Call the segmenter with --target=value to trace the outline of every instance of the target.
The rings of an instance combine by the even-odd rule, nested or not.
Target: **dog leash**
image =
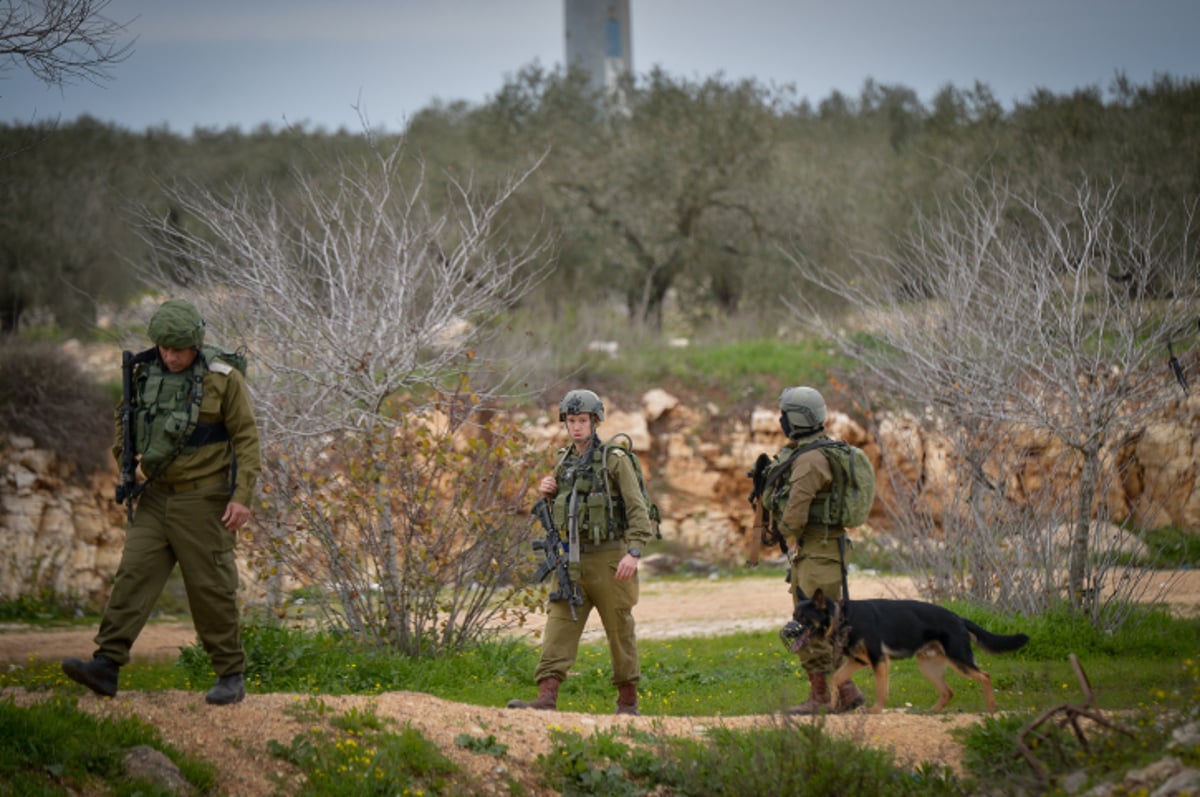
[[[848,581],[848,573],[845,554],[846,544],[846,537],[843,529],[843,534],[838,537],[838,542],[840,563],[842,580],[842,593],[843,615],[849,600]]]

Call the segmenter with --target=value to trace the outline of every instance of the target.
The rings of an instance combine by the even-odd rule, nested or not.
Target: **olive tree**
[[[471,118],[480,136],[488,135],[488,153],[508,161],[546,152],[546,166],[537,174],[538,212],[545,206],[561,232],[554,301],[570,300],[582,287],[591,303],[607,297],[622,303],[632,326],[659,333],[669,293],[680,291],[725,313],[736,310],[761,256],[778,257],[765,243],[771,239],[766,221],[780,198],[772,193],[774,116],[786,95],[751,81],[729,83],[717,76],[700,82],[675,79],[657,68],[641,79],[628,78],[619,96],[605,97],[589,93],[585,78],[576,71],[549,74],[537,68],[526,70]]]
[[[221,194],[191,183],[167,188],[172,215],[145,214],[146,240],[156,254],[148,275],[162,289],[195,297],[222,334],[249,344],[257,420],[265,443],[262,511],[254,549],[274,605],[282,613],[289,585],[313,588],[329,621],[359,638],[389,643],[413,655],[456,648],[485,632],[525,595],[511,577],[527,556],[528,516],[518,511],[529,483],[519,433],[486,411],[490,395],[500,388],[502,364],[480,363],[475,355],[486,319],[522,297],[537,281],[546,265],[544,240],[509,240],[499,214],[528,174],[517,174],[486,188],[448,178],[444,196],[430,191],[421,162],[407,157],[403,145],[378,142],[363,156],[345,156],[324,168],[297,175],[290,191],[240,186]]]
[[[859,361],[885,402],[908,408],[947,454],[950,494],[938,498],[945,511],[942,528],[934,530],[928,511],[904,512],[903,498],[917,498],[926,484],[900,485],[894,518],[908,518],[917,550],[940,537],[949,553],[930,580],[956,595],[992,598],[1017,592],[1039,606],[1064,595],[1073,605],[1098,620],[1104,591],[1115,557],[1104,554],[1096,534],[1122,508],[1110,505],[1108,489],[1127,460],[1123,450],[1151,417],[1179,394],[1166,366],[1169,346],[1193,345],[1200,283],[1197,259],[1195,202],[1169,210],[1150,206],[1134,216],[1116,212],[1121,186],[1081,181],[1066,195],[1017,191],[1001,180],[977,182],[926,216],[896,254],[865,262],[853,278],[827,273],[812,262],[795,261],[808,283],[848,300],[866,332],[846,335],[807,292],[795,298],[797,310]],[[1048,542],[1055,527],[1068,527],[1065,551]],[[1033,467],[1058,472],[1030,474]]]

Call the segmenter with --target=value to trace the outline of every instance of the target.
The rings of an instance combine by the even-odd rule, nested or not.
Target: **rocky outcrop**
[[[605,400],[610,412],[600,430],[605,438],[622,431],[630,436],[663,516],[662,533],[668,544],[709,560],[740,561],[754,547],[747,472],[759,453],[774,453],[783,442],[776,409],[758,408],[732,417],[714,406],[690,407],[662,389],[645,393],[639,406],[622,409]],[[104,600],[121,554],[124,514],[111,498],[116,472],[97,474],[81,485],[68,478],[68,470],[25,437],[0,439],[0,545],[6,553],[0,565],[0,599],[49,592],[94,604]],[[1120,521],[1126,516],[1138,524],[1200,529],[1200,489],[1195,468],[1200,450],[1200,396],[1179,401],[1111,456],[1121,461],[1124,480],[1113,484],[1107,499]],[[880,473],[873,525],[884,526],[893,483],[919,485],[924,510],[939,519],[953,484],[946,442],[923,433],[920,425],[902,415],[878,418],[874,437],[852,418],[834,411],[827,422],[832,436],[862,446]],[[1021,445],[1029,453],[1013,477],[1025,491],[1036,490],[1055,469],[1045,464],[1060,455],[1051,445]],[[565,445],[565,435],[549,411],[524,423],[529,437],[539,446]]]
[[[739,417],[729,417],[715,407],[692,407],[658,388],[644,395],[640,409],[610,411],[600,430],[603,437],[623,430],[631,435],[664,518],[662,525],[664,538],[711,557],[737,561],[754,547],[747,472],[759,453],[774,454],[784,442],[775,408],[758,407]],[[1125,478],[1113,481],[1105,498],[1112,519],[1154,528],[1171,525],[1200,530],[1200,482],[1195,465],[1200,458],[1200,395],[1172,402],[1141,434],[1105,455],[1109,463],[1119,463]],[[887,528],[887,507],[894,504],[896,485],[915,485],[922,511],[940,524],[954,487],[950,445],[944,438],[930,434],[912,417],[892,413],[877,418],[874,435],[848,415],[831,411],[827,425],[832,436],[863,448],[877,468],[877,498],[869,526]],[[1003,477],[1012,482],[1011,494],[1020,497],[1056,488],[1051,479],[1073,480],[1079,473],[1061,466],[1065,453],[1051,441],[1037,441],[1031,438],[1013,447],[1025,453]],[[567,440],[556,424],[540,425],[542,436],[562,446]],[[1111,525],[1093,531],[1106,539],[1117,536]],[[1067,530],[1053,530],[1056,538],[1065,538]]]
[[[82,484],[70,479],[70,471],[49,452],[35,448],[32,440],[20,436],[0,440],[0,548],[5,553],[0,561],[0,599],[12,599],[20,595],[41,595],[49,593],[75,598],[88,603],[102,602],[107,596],[110,580],[118,565],[124,536],[124,514],[111,500],[117,473],[97,474]]]

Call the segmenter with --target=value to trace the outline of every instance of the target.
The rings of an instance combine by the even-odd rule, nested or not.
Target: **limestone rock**
[[[754,520],[747,499],[751,485],[747,473],[760,453],[772,455],[785,443],[774,407],[755,407],[725,417],[717,406],[690,407],[665,390],[648,390],[631,410],[605,398],[606,419],[599,432],[605,440],[622,431],[630,436],[662,515],[663,538],[716,560],[740,561],[753,546]],[[114,503],[115,466],[81,484],[67,476],[70,470],[27,437],[0,438],[0,544],[7,554],[0,562],[0,600],[48,587],[99,604],[104,601],[120,558],[124,535],[125,510]],[[1200,492],[1196,464],[1200,456],[1200,395],[1176,402],[1132,439],[1101,454],[1104,472],[1120,474],[1104,497],[1112,521],[1200,528]],[[877,469],[877,499],[869,527],[885,530],[899,491],[913,495],[936,528],[947,521],[957,477],[950,438],[942,428],[901,412],[874,417],[873,434],[847,414],[832,410],[827,422],[831,435],[862,447]],[[1062,493],[1079,475],[1068,450],[1042,433],[1025,432],[989,466],[988,479],[1004,484],[1006,495],[1022,501]],[[533,446],[546,451],[569,443],[554,406],[518,420]],[[1141,542],[1106,524],[1091,529],[1098,546],[1142,553]],[[1045,530],[1046,541],[1060,548],[1068,544],[1070,529]]]
[[[642,409],[645,420],[652,423],[679,405],[679,399],[666,391],[656,387],[644,394],[642,398]]]

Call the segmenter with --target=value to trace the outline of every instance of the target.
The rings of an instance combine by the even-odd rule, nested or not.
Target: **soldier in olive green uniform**
[[[553,503],[554,524],[565,533],[574,525],[579,542],[577,565],[573,562],[571,575],[579,587],[583,601],[573,620],[567,600],[550,602],[541,658],[534,675],[539,695],[532,701],[511,700],[509,708],[556,709],[559,686],[576,660],[581,635],[593,606],[598,611],[607,636],[613,670],[612,682],[618,687],[617,714],[639,714],[637,687],[640,677],[633,610],[639,596],[638,567],[642,549],[655,535],[630,456],[618,446],[611,446],[605,459],[595,426],[605,418],[601,399],[591,390],[571,390],[559,404],[559,420],[565,424],[573,444],[559,451],[555,471],[539,483],[539,492]]]
[[[111,696],[117,693],[119,669],[130,660],[130,651],[177,561],[180,566],[195,627],[219,679],[205,697],[212,704],[237,703],[244,698],[245,655],[240,636],[235,553],[236,533],[249,519],[253,492],[261,469],[258,433],[247,388],[240,371],[203,352],[204,321],[188,301],[170,300],[161,305],[149,323],[148,334],[157,347],[135,373],[136,406],[134,420],[140,466],[147,479],[125,541],[121,560],[96,639],[97,649],[92,660],[66,659],[62,666],[68,676],[100,695]],[[119,413],[114,454],[121,460],[124,431]]]
[[[828,495],[833,482],[833,473],[826,457],[818,448],[800,454],[792,461],[785,498],[772,500],[773,520],[779,532],[788,539],[791,550],[790,589],[795,603],[801,599],[800,590],[809,597],[818,589],[840,601],[842,594],[842,575],[846,545],[845,528],[827,526],[811,517],[814,501]],[[818,440],[829,439],[824,426],[827,414],[824,399],[818,391],[809,387],[793,387],[784,390],[780,396],[781,426],[789,441],[774,459],[776,463],[783,462],[794,452]],[[842,656],[826,639],[812,637],[799,655],[810,682],[811,692],[805,703],[786,709],[790,714],[812,714],[830,710],[831,705],[828,678],[841,663]],[[862,705],[866,700],[852,680],[839,687],[839,711],[847,711]]]

